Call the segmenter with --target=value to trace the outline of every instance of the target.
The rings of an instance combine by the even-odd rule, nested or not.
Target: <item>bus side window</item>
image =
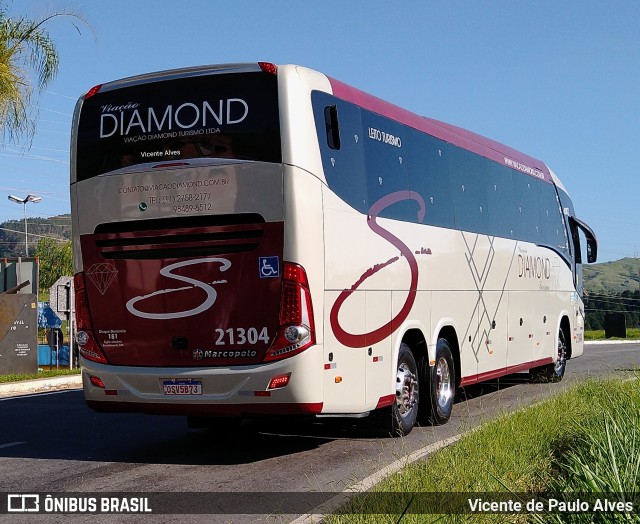
[[[541,180],[537,180],[540,209],[541,231],[541,244],[552,248],[567,258],[569,257],[568,242],[566,235],[564,220],[561,207],[556,192],[555,185]]]
[[[540,244],[541,236],[540,205],[538,195],[538,187],[535,180],[532,176],[513,170],[512,170],[515,201],[516,222],[518,225],[519,232],[517,238],[531,243]]]
[[[507,167],[494,163],[489,165],[487,176],[487,201],[489,217],[489,235],[511,239],[518,239],[521,231],[517,224],[517,212],[514,192],[512,171]]]
[[[450,146],[450,180],[454,214],[455,228],[465,231],[482,234],[488,234],[489,228],[489,216],[487,202],[486,180],[488,176],[490,165],[490,161],[457,146]]]
[[[409,170],[409,184],[410,190],[422,196],[426,206],[425,223],[434,226],[454,228],[453,205],[449,180],[449,166],[448,143],[428,135],[415,131],[410,134],[411,141],[407,140],[409,150],[407,155],[410,159]]]
[[[411,129],[392,120],[369,111],[362,110],[362,128],[367,195],[370,207],[392,194],[398,196],[409,189],[408,171],[411,164],[408,143],[410,139]],[[398,200],[393,196],[394,203],[386,205],[379,212],[379,216],[408,222],[416,222],[418,215],[418,203],[406,196]]]
[[[340,133],[338,117],[338,110],[336,105],[330,105],[325,107],[324,112],[327,143],[330,148],[336,150],[340,150]]]
[[[335,194],[360,213],[367,213],[369,208],[365,175],[364,146],[360,108],[354,104],[342,101],[330,95],[317,91],[312,91],[312,100],[316,129],[316,134],[322,160],[324,173],[328,185]]]

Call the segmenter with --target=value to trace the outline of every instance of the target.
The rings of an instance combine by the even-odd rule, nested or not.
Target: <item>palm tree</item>
[[[37,92],[42,92],[55,77],[58,71],[59,59],[54,43],[43,25],[54,17],[68,15],[64,13],[54,13],[37,22],[23,17],[17,18],[9,18],[4,8],[0,7],[0,125],[6,138],[14,142],[22,137],[31,139],[35,130],[35,117],[30,110],[31,97],[34,90],[32,76],[35,81]]]

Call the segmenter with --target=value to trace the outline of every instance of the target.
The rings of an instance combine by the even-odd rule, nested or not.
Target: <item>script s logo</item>
[[[225,279],[217,282],[207,283],[181,275],[174,274],[173,271],[186,266],[201,264],[220,264],[220,271],[223,272],[228,270],[231,266],[231,262],[224,258],[213,257],[211,258],[198,259],[174,263],[165,267],[160,270],[160,274],[165,277],[187,283],[188,286],[158,290],[149,294],[135,297],[129,300],[126,305],[127,310],[132,314],[142,318],[158,320],[182,318],[196,315],[203,312],[212,307],[217,298],[217,290],[210,284],[217,283],[226,283]],[[170,293],[175,293],[192,289],[195,287],[202,289],[206,294],[206,298],[201,304],[194,308],[188,310],[159,313],[152,313],[138,309],[137,305],[138,303],[159,295]]]
[[[393,204],[407,200],[414,200],[418,205],[417,222],[421,223],[425,217],[426,205],[421,195],[411,191],[407,190],[387,194],[372,205],[368,213],[367,226],[376,234],[391,244],[399,250],[403,260],[409,265],[411,276],[409,287],[409,293],[404,304],[397,315],[384,325],[372,331],[364,333],[350,333],[340,324],[339,315],[340,310],[345,301],[356,291],[363,282],[384,268],[400,260],[401,256],[396,256],[385,262],[377,264],[363,273],[361,277],[349,288],[342,291],[331,308],[329,320],[336,339],[347,347],[357,348],[375,344],[391,335],[408,316],[415,301],[418,281],[419,268],[413,251],[398,238],[377,224],[377,218],[382,211]]]

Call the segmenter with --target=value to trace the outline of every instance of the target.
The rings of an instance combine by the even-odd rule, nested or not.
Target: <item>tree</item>
[[[73,276],[73,264],[72,245],[71,241],[61,242],[51,238],[44,238],[39,241],[36,251],[36,255],[39,259],[39,286],[42,291],[48,290],[61,276]]]
[[[0,2],[0,124],[7,139],[16,142],[22,137],[30,139],[35,131],[35,118],[30,112],[31,97],[34,89],[30,75],[34,74],[37,92],[42,92],[58,73],[59,57],[54,44],[49,34],[43,26],[53,18],[61,16],[70,16],[81,19],[78,15],[67,13],[54,13],[36,21],[23,17],[17,18],[9,18],[4,6]]]

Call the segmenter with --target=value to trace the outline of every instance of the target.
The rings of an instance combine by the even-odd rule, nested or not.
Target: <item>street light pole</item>
[[[28,249],[28,240],[27,219],[26,204],[30,202],[37,203],[41,201],[42,197],[30,194],[24,198],[20,198],[14,195],[9,195],[8,198],[11,201],[23,205],[24,220],[25,238],[25,256],[28,257],[29,256]]]

